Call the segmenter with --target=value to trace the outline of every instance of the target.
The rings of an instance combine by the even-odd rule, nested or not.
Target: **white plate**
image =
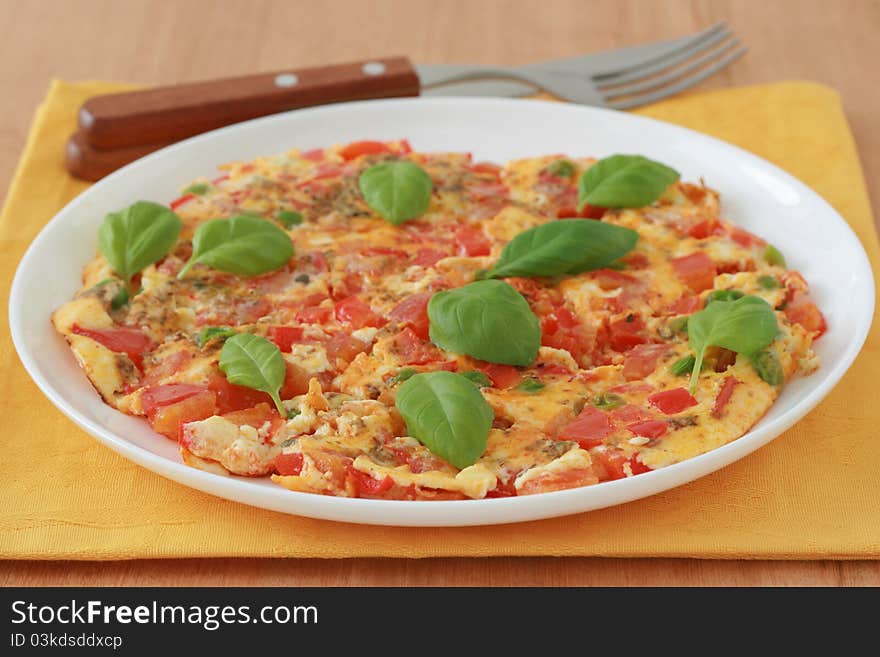
[[[355,523],[421,526],[455,526],[505,523],[558,516],[605,507],[648,496],[691,481],[739,459],[770,441],[803,417],[832,389],[856,357],[869,331],[874,305],[874,277],[861,244],[842,218],[814,192],[778,168],[742,150],[689,130],[633,115],[566,104],[524,100],[436,98],[356,102],[297,111],[243,123],[187,140],[141,159],[101,181],[68,204],[41,232],[20,263],[10,297],[10,324],[15,346],[28,372],[50,400],[72,420],[114,451],[163,476],[220,497],[282,512]],[[760,424],[738,440],[691,460],[632,478],[587,487],[524,497],[468,501],[412,502],[337,498],[289,491],[264,480],[217,476],[182,465],[175,444],[153,433],[144,421],[119,413],[103,403],[81,371],[63,339],[50,327],[49,314],[77,291],[82,267],[96,254],[97,230],[105,214],[143,198],[166,203],[177,196],[180,187],[198,176],[214,174],[217,164],[282,152],[291,148],[311,148],[363,139],[393,140],[405,137],[420,151],[471,151],[477,160],[505,161],[512,158],[553,153],[599,157],[619,152],[642,154],[670,164],[692,182],[702,177],[721,194],[724,216],[769,240],[785,253],[789,266],[803,272],[830,326],[816,347],[822,366],[814,375],[792,381]]]

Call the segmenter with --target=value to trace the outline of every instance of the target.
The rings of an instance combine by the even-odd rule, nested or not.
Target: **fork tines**
[[[647,57],[641,62],[631,63],[625,68],[593,75],[593,80],[599,92],[604,96],[607,106],[616,109],[626,109],[663,99],[690,87],[719,71],[744,54],[746,50],[726,24],[721,23],[683,43],[681,47],[668,52],[661,57]]]

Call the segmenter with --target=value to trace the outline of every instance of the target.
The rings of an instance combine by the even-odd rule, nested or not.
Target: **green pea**
[[[764,251],[763,257],[768,264],[782,267],[786,267],[786,261],[783,254],[775,247],[769,244],[767,244]]]

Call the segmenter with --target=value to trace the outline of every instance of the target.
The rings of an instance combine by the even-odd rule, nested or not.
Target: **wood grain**
[[[732,67],[701,84],[701,89],[796,79],[816,80],[838,89],[856,138],[873,202],[880,198],[880,132],[875,128],[880,89],[866,73],[880,57],[880,2],[873,0],[615,0],[548,0],[539,4],[526,0],[341,0],[324,2],[280,0],[190,0],[172,3],[159,0],[43,0],[39,2],[0,0],[0,84],[5,91],[0,100],[0,180],[9,181],[24,143],[31,118],[52,77],[168,84],[373,58],[402,52],[416,62],[526,63],[687,34],[725,19],[749,47],[749,53]],[[226,560],[137,561],[112,563],[0,562],[0,584],[225,585],[445,585],[880,585],[880,562],[728,562],[684,560],[523,559],[519,558],[438,560]]]

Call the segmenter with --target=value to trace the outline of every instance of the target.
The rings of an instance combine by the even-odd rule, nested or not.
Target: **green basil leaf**
[[[576,167],[574,163],[565,159],[559,159],[549,164],[545,170],[548,175],[564,179],[570,179],[576,171]]]
[[[460,372],[461,376],[465,377],[479,387],[491,387],[491,381],[485,373],[477,370],[469,370],[471,371]]]
[[[404,368],[399,371],[397,375],[391,377],[387,382],[391,385],[404,382],[419,372],[413,368]]]
[[[786,267],[786,261],[783,254],[775,247],[769,244],[766,245],[763,256],[765,260],[768,264],[782,267]]]
[[[217,326],[203,328],[198,335],[198,344],[199,348],[202,348],[209,342],[216,339],[224,340],[237,334],[236,330],[230,327]]]
[[[763,275],[758,277],[757,282],[762,289],[769,290],[777,289],[781,287],[780,283],[774,276],[768,275]]]
[[[286,377],[286,365],[283,357],[277,346],[265,338],[247,333],[241,333],[227,339],[220,353],[219,367],[231,384],[240,385],[270,394],[281,416],[287,418],[287,412],[281,401],[279,394]]]
[[[293,226],[302,224],[303,220],[303,216],[300,212],[283,210],[277,213],[276,218],[281,225],[286,229],[291,229]]]
[[[777,318],[771,306],[761,298],[754,296],[745,296],[733,301],[717,301],[689,317],[688,325],[689,345],[696,355],[691,377],[690,392],[694,392],[706,349],[710,346],[717,346],[748,355],[754,354],[770,345],[779,333]]]
[[[424,214],[429,205],[433,188],[433,184],[429,175],[419,166],[409,161],[394,161],[375,165],[362,172],[359,178],[359,187],[369,207],[393,224],[397,225]]]
[[[733,289],[724,289],[722,290],[714,290],[708,294],[705,301],[705,305],[707,306],[711,303],[717,301],[733,301],[743,297],[744,296],[741,291]]]
[[[528,393],[533,394],[541,390],[545,387],[545,384],[538,379],[530,377],[525,379],[515,387],[515,390]]]
[[[776,351],[772,349],[766,349],[753,354],[750,359],[754,367],[761,379],[773,386],[781,385],[784,381],[784,373],[782,365],[778,355]]]
[[[136,274],[149,265],[159,260],[169,252],[176,242],[182,226],[180,218],[168,208],[155,202],[139,201],[123,210],[107,215],[99,230],[98,237],[100,251],[113,268],[127,283]]]
[[[461,375],[444,371],[415,374],[401,386],[397,392],[395,404],[406,422],[408,433],[435,454],[460,469],[473,465],[485,451],[488,437],[494,418],[494,411],[471,381]]]
[[[210,189],[210,185],[203,183],[194,183],[184,190],[184,193],[188,193],[196,195],[203,195],[207,193]]]
[[[541,333],[539,322],[522,295],[506,282],[494,280],[482,280],[458,288],[435,293],[428,303],[429,330],[431,341],[442,349],[471,356],[488,362],[518,366],[527,366],[534,360],[540,347]]]
[[[621,406],[626,403],[623,397],[614,393],[607,392],[597,395],[592,403],[594,407],[604,410],[611,410]]]
[[[226,219],[214,219],[201,224],[196,230],[193,239],[193,254],[177,277],[181,279],[194,264],[201,263],[218,270],[240,275],[253,276],[277,269],[287,263],[294,253],[293,243],[287,233],[269,221],[247,215],[239,215]]]
[[[635,208],[649,205],[658,199],[680,177],[677,171],[663,164],[638,155],[614,155],[598,161],[584,172],[579,180],[578,199],[578,210],[582,209],[585,204],[608,208]]]
[[[129,294],[127,288],[123,285],[114,295],[111,300],[111,309],[115,311],[120,309],[129,303]]]
[[[688,373],[693,372],[696,359],[693,355],[689,355],[678,360],[670,367],[670,372],[675,376],[682,376]]]
[[[551,276],[580,273],[605,267],[633,249],[639,236],[636,231],[603,222],[579,219],[563,219],[533,227],[516,235],[503,249],[498,260],[488,273],[488,277],[497,278],[517,276]]]

